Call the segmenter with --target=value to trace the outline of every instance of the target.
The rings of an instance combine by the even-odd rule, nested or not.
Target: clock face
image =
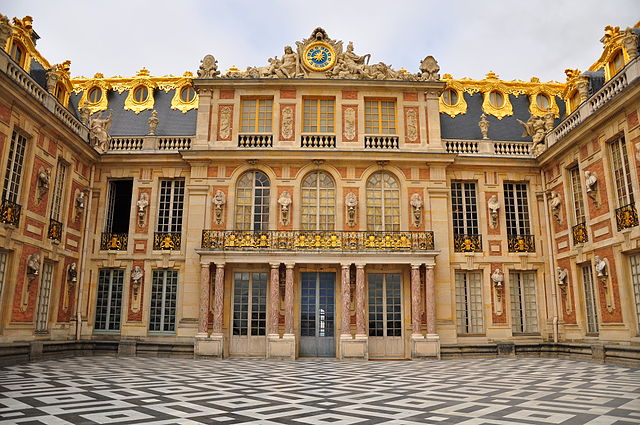
[[[304,52],[303,62],[308,69],[315,71],[325,71],[332,67],[335,63],[336,57],[334,49],[329,45],[323,42],[315,42],[307,46]]]

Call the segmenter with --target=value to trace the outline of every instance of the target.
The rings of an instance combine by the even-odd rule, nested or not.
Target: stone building
[[[505,354],[569,354],[637,363],[640,314],[640,237],[634,193],[640,193],[639,100],[638,24],[628,30],[606,27],[603,54],[588,71],[567,70],[567,82],[505,81],[492,72],[481,81],[442,75],[434,57],[426,56],[414,72],[394,69],[355,52],[354,44],[333,39],[320,27],[261,66],[220,71],[213,55],[204,57],[196,74],[156,77],[143,67],[134,77],[69,77],[70,62],[52,66],[38,51],[31,18],[0,21],[0,174],[3,184],[0,236],[0,356],[5,362],[75,352],[211,357],[250,356],[273,358],[334,357],[342,359],[409,358]]]

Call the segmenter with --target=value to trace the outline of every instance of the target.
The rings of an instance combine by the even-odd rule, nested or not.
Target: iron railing
[[[508,245],[508,251],[517,253],[522,252],[527,252],[531,253],[535,252],[535,240],[533,235],[508,235],[507,239]]]
[[[635,227],[639,225],[638,214],[635,206],[632,202],[615,210],[616,221],[617,223],[617,230],[620,231],[624,229]]]
[[[0,206],[0,221],[4,224],[9,224],[13,226],[18,227],[20,217],[21,209],[21,205],[11,201],[7,200],[3,200]]]
[[[180,250],[181,246],[181,232],[154,232],[153,250]]]
[[[478,234],[461,234],[459,235],[454,235],[454,252],[482,252],[482,236]]]
[[[588,242],[588,234],[586,224],[583,222],[572,227],[572,231],[573,241],[574,245],[581,244]]]
[[[48,231],[48,238],[54,241],[55,242],[60,243],[62,238],[63,227],[63,223],[60,222],[51,218],[50,221]]]
[[[204,249],[221,250],[286,250],[290,251],[305,250],[346,251],[427,251],[434,250],[434,236],[432,231],[380,232],[366,231],[255,231],[203,230],[201,247]]]
[[[126,251],[128,244],[128,233],[115,233],[103,232],[101,236],[101,240],[100,247],[101,250],[107,250]]]

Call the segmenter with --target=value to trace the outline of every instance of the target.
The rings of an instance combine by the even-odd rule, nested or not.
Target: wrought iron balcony
[[[482,236],[478,234],[462,234],[460,235],[454,235],[454,252],[482,252]]]
[[[154,235],[153,250],[180,250],[181,246],[181,232],[155,232]]]
[[[617,225],[617,230],[620,231],[624,229],[635,227],[639,225],[638,214],[635,205],[632,203],[616,209],[615,213]]]
[[[259,232],[245,231],[229,231],[203,230],[201,247],[205,249],[220,250],[277,250],[300,251],[312,250],[331,251],[428,251],[434,249],[434,237],[432,231],[383,232],[363,231],[263,231]]]
[[[574,245],[581,244],[588,242],[588,234],[586,224],[583,222],[572,227],[573,241]]]
[[[517,253],[524,252],[535,253],[535,240],[533,235],[508,235],[508,251]]]
[[[20,216],[21,209],[21,205],[4,199],[0,205],[0,221],[4,224],[9,224],[18,227]]]
[[[101,239],[100,250],[107,250],[126,251],[128,244],[128,233],[114,233],[102,232]]]
[[[48,231],[48,238],[52,240],[56,243],[60,243],[62,238],[63,227],[63,223],[53,219],[50,219],[50,221]]]

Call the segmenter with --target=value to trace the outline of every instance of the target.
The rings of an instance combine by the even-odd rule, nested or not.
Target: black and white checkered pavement
[[[84,357],[41,362],[0,368],[0,424],[109,424],[113,423],[178,424],[241,423],[272,424],[474,424],[640,424],[640,370],[615,366],[559,359],[489,359],[388,362],[341,362],[333,360],[301,360],[290,362],[241,359],[216,361],[179,359]]]

